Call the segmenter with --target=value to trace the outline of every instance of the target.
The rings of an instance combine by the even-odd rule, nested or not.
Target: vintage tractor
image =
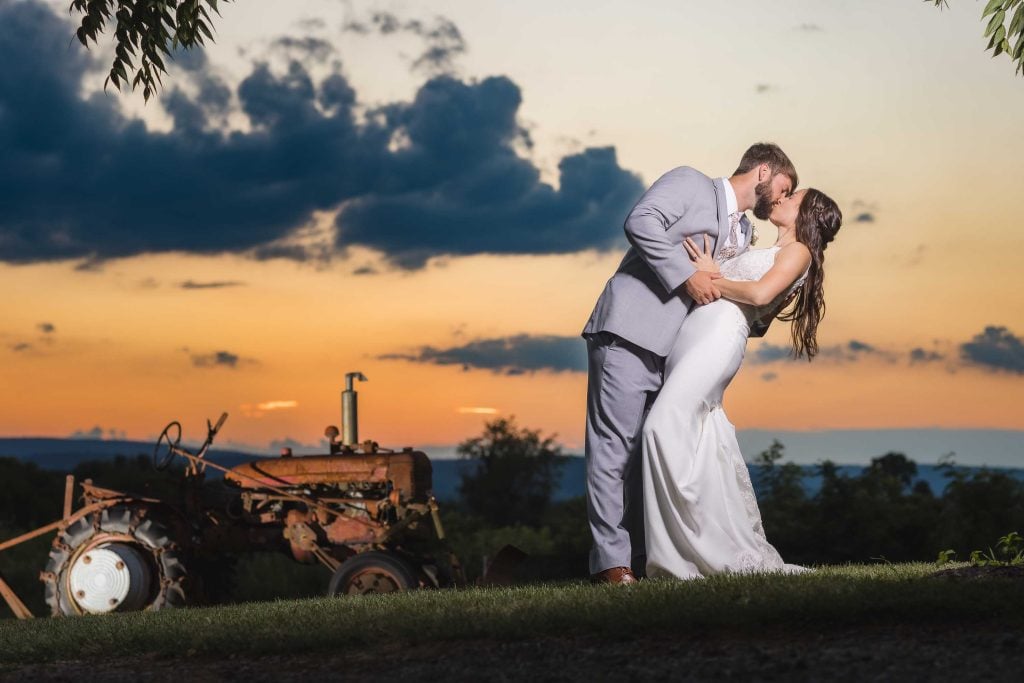
[[[464,581],[459,561],[448,547],[432,487],[432,465],[427,455],[408,447],[398,451],[380,448],[374,441],[357,442],[357,395],[352,382],[367,379],[360,373],[348,373],[342,397],[342,430],[328,426],[329,453],[299,456],[285,448],[280,457],[259,459],[228,469],[204,458],[228,414],[208,426],[206,441],[193,453],[181,445],[181,424],[173,421],[162,430],[153,454],[155,468],[165,470],[176,456],[186,459],[182,499],[174,502],[98,487],[88,480],[81,483],[83,507],[73,510],[74,479],[68,476],[63,519],[1,544],[1,550],[56,529],[48,563],[41,574],[47,603],[55,616],[156,609],[217,600],[199,568],[215,566],[226,556],[256,550],[282,550],[301,563],[320,563],[331,572],[327,593],[333,595],[401,591],[415,588],[456,587]],[[32,615],[0,576],[0,592],[19,618]],[[224,472],[222,488],[203,484],[207,467]],[[522,558],[517,550],[508,546],[494,560],[509,565]],[[495,567],[495,575],[508,570]]]

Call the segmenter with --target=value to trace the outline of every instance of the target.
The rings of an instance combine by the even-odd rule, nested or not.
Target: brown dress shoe
[[[591,582],[597,584],[607,584],[626,585],[638,583],[637,579],[629,567],[614,567],[602,571],[591,576]]]

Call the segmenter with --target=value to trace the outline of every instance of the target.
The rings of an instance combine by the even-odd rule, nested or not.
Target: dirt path
[[[615,641],[582,636],[512,642],[476,641],[440,642],[403,647],[386,643],[357,653],[275,655],[255,659],[194,657],[168,658],[141,657],[114,662],[72,661],[0,668],[1,681],[186,681],[289,681],[369,679],[456,681],[620,681],[653,680],[819,681],[956,680],[1018,681],[1024,666],[1024,633],[998,625],[957,628],[904,626],[796,634],[708,634],[696,637],[623,638]]]

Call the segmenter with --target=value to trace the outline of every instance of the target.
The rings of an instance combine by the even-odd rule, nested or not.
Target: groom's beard
[[[753,210],[755,217],[762,220],[767,220],[773,209],[773,202],[771,198],[772,186],[770,179],[756,185],[755,190],[756,201]]]

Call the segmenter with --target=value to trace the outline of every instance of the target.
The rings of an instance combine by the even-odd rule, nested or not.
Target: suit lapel
[[[716,194],[718,222],[718,236],[716,240],[713,256],[717,259],[720,251],[726,242],[728,236],[729,224],[727,209],[725,189],[721,178],[714,178],[713,184]]]
[[[751,227],[751,223],[745,213],[741,216],[740,227],[744,237],[744,245],[742,251],[747,250],[751,245],[751,240],[753,232]]]

